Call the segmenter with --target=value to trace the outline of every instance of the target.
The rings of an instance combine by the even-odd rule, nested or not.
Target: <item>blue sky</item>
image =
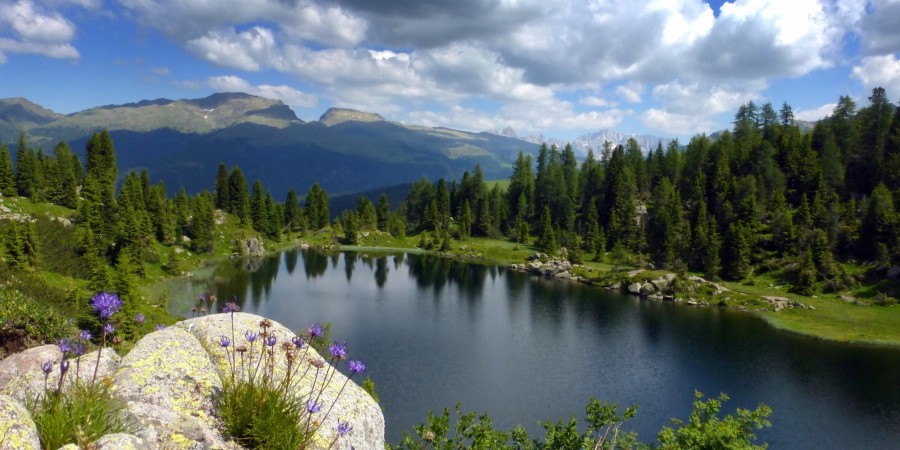
[[[800,118],[813,120],[828,114],[840,95],[851,95],[862,106],[873,87],[883,86],[893,101],[900,97],[900,0],[739,0],[724,3],[687,0],[614,1],[520,0],[398,0],[377,3],[370,0],[0,0],[0,98],[24,97],[63,114],[98,106],[158,98],[201,98],[214,92],[241,91],[285,101],[304,120],[316,120],[328,107],[347,107],[380,113],[390,120],[474,131],[513,128],[520,136],[538,134],[565,139],[603,128],[681,138],[725,128],[741,103],[789,103]]]

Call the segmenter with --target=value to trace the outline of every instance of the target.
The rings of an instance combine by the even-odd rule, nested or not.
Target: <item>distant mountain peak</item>
[[[335,108],[330,108],[320,117],[319,122],[327,126],[332,126],[344,122],[349,121],[372,122],[385,120],[380,114],[360,111],[351,109],[341,108]]]
[[[573,139],[561,139],[549,138],[541,134],[520,138],[527,142],[539,144],[546,143],[549,145],[556,145],[563,148],[566,144],[571,144],[576,153],[584,156],[592,149],[596,156],[603,147],[604,142],[609,142],[614,146],[621,145],[625,145],[629,138],[634,138],[638,143],[645,154],[650,151],[655,150],[657,146],[661,143],[665,148],[672,139],[658,136],[633,134],[609,129],[604,129],[579,136]]]

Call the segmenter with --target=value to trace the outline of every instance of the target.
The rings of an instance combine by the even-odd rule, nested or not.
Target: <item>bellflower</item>
[[[164,324],[158,324],[155,326],[155,330],[158,331],[160,331],[166,328],[166,325]]]
[[[296,336],[292,338],[292,342],[297,349],[303,349],[305,345],[306,345],[304,340],[300,336]]]
[[[110,334],[114,332],[115,330],[114,326],[110,323],[106,323],[103,328],[104,331],[108,334]]]
[[[60,363],[60,371],[61,375],[64,375],[68,370],[70,366],[70,362],[67,360],[62,360]]]
[[[271,335],[267,337],[266,336],[265,343],[270,347],[274,347],[277,342],[277,338],[275,335]]]
[[[75,356],[79,356],[83,355],[86,351],[86,346],[84,342],[77,342],[72,345],[72,352]]]
[[[223,309],[223,313],[231,313],[238,312],[240,311],[240,307],[234,302],[227,302],[224,307]]]
[[[58,346],[61,352],[65,355],[65,354],[70,352],[72,348],[72,343],[70,339],[66,338],[62,339],[60,339],[57,343]]]
[[[340,360],[346,358],[347,354],[347,346],[346,342],[339,341],[335,341],[330,347],[329,345],[329,351],[333,358]]]
[[[106,320],[118,311],[123,304],[123,302],[117,294],[112,294],[105,292],[100,292],[93,297],[91,301],[91,305],[98,314],[101,320]]]
[[[307,410],[310,414],[314,414],[320,411],[321,409],[322,403],[318,401],[315,401],[311,400],[307,402]]]
[[[323,334],[323,329],[321,324],[320,323],[316,323],[311,325],[307,328],[307,333],[309,334],[311,339],[318,338],[316,337],[321,337]]]
[[[349,421],[344,421],[338,420],[338,424],[337,429],[339,438],[340,437],[342,437],[352,430],[352,426],[350,425]]]
[[[253,343],[259,336],[259,332],[252,332],[251,330],[247,330],[244,335],[245,335],[246,340],[251,343]]]
[[[366,369],[366,365],[363,361],[359,360],[350,360],[348,364],[349,369],[351,374],[360,373],[364,372]]]
[[[52,360],[47,360],[49,361],[44,362],[41,367],[42,371],[45,375],[47,375],[52,371],[53,367],[54,364]]]
[[[139,313],[134,316],[134,321],[138,324],[142,324],[145,322],[146,318],[143,314]]]
[[[80,330],[79,335],[79,339],[82,341],[89,341],[92,337],[90,331],[86,330]]]
[[[228,347],[230,344],[230,340],[229,338],[225,336],[221,336],[219,344],[222,347]]]

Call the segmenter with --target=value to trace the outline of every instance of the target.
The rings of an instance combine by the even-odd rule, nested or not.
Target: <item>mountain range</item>
[[[218,93],[202,99],[186,100],[157,99],[119,105],[106,105],[67,115],[62,115],[22,98],[0,99],[0,141],[15,145],[21,129],[25,131],[30,144],[50,152],[57,142],[64,141],[83,157],[87,140],[95,131],[106,129],[113,138],[121,174],[134,170],[148,169],[153,180],[163,180],[171,192],[183,185],[189,193],[212,187],[218,163],[224,162],[229,168],[238,164],[250,183],[258,178],[279,200],[292,187],[302,196],[314,182],[319,182],[329,194],[345,194],[416,181],[423,177],[456,179],[479,163],[487,179],[507,178],[518,151],[536,154],[539,145],[489,133],[473,133],[438,127],[434,128],[389,122],[377,114],[338,108],[329,109],[318,121],[303,122],[282,102],[240,93]]]

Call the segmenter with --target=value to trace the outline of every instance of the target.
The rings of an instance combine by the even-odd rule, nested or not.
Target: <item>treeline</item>
[[[327,194],[315,183],[308,192],[305,207],[301,205],[297,194],[291,189],[284,203],[276,202],[257,179],[250,190],[240,169],[236,166],[228,172],[224,164],[220,165],[213,189],[191,196],[182,188],[170,199],[163,181],[153,184],[147,171],[127,173],[120,181],[113,142],[108,133],[103,131],[92,136],[86,146],[84,163],[64,142],[58,143],[51,156],[29,145],[25,132],[20,133],[15,151],[17,164],[12,164],[11,151],[5,143],[0,148],[0,193],[5,197],[24,197],[36,202],[49,202],[74,209],[74,238],[77,242],[75,255],[55,254],[52,258],[74,258],[78,261],[65,275],[87,279],[90,293],[105,290],[117,292],[127,305],[133,305],[139,279],[146,275],[146,263],[161,263],[156,244],[168,246],[169,252],[162,266],[175,274],[180,273],[178,251],[183,248],[206,254],[214,249],[217,224],[226,218],[217,209],[233,214],[240,223],[276,240],[289,230],[319,229],[330,224]],[[32,221],[0,220],[0,257],[10,269],[31,271],[41,268],[41,245],[43,240]]]
[[[591,150],[583,162],[577,163],[573,149],[542,146],[535,162],[530,155],[519,154],[506,190],[496,184],[489,189],[478,166],[459,181],[415,182],[398,212],[410,229],[431,231],[438,241],[475,236],[507,237],[521,243],[533,241],[542,250],[553,253],[564,247],[570,259],[609,259],[616,263],[630,255],[641,255],[664,268],[700,272],[713,279],[742,280],[757,271],[784,268],[797,291],[808,295],[823,287],[836,292],[856,283],[840,263],[861,260],[884,265],[900,260],[897,217],[892,196],[900,194],[900,109],[890,104],[883,89],[877,87],[869,98],[869,105],[858,109],[851,97],[841,97],[831,116],[818,122],[811,132],[801,132],[790,106],[784,103],[777,112],[772,105],[743,104],[735,116],[733,128],[714,138],[696,135],[683,149],[676,140],[644,155],[634,138],[622,146],[604,145],[598,156]]]

